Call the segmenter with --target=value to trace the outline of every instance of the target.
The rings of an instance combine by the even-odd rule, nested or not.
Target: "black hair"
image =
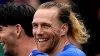
[[[27,35],[29,36],[33,36],[32,31],[32,23],[31,25],[33,18],[33,16],[35,12],[35,9],[32,7],[26,4],[20,4],[12,3],[8,3],[4,5],[4,11],[5,9],[4,13],[4,17],[0,19],[0,25],[6,26],[10,25],[14,26],[12,25],[20,24],[24,30]]]

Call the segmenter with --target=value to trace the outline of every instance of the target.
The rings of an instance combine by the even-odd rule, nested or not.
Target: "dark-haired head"
[[[27,35],[29,36],[33,36],[32,31],[32,26],[31,21],[32,23],[34,12],[35,14],[35,9],[32,7],[26,4],[24,4],[20,5],[15,3],[8,3],[3,5],[4,9],[3,7],[4,13],[1,15],[3,15],[1,19],[0,17],[0,25],[4,26],[13,25],[11,26],[18,24],[20,24],[24,30]],[[0,10],[3,10],[1,8],[0,8]],[[0,11],[1,13],[2,11]]]

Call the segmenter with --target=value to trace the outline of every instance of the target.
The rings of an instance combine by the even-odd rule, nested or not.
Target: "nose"
[[[43,35],[44,32],[43,31],[42,27],[40,25],[37,29],[36,34],[39,35]]]

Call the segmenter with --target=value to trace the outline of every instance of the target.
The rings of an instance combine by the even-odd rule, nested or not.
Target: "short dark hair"
[[[29,36],[33,36],[32,31],[32,26],[31,22],[32,22],[35,11],[35,9],[29,5],[25,4],[21,4],[11,3],[6,3],[8,4],[4,4],[4,10],[5,8],[4,17],[5,18],[1,18],[0,21],[0,25],[4,26],[13,25],[11,26],[18,24],[20,24],[24,30],[27,35]]]

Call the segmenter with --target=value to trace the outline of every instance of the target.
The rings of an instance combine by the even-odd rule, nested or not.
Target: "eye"
[[[33,23],[32,27],[33,25],[33,28],[37,28],[39,26],[37,24]]]
[[[0,33],[2,31],[0,28]]]
[[[43,27],[47,29],[51,27],[49,24],[44,24]]]
[[[0,26],[0,31],[1,33],[2,29]]]

